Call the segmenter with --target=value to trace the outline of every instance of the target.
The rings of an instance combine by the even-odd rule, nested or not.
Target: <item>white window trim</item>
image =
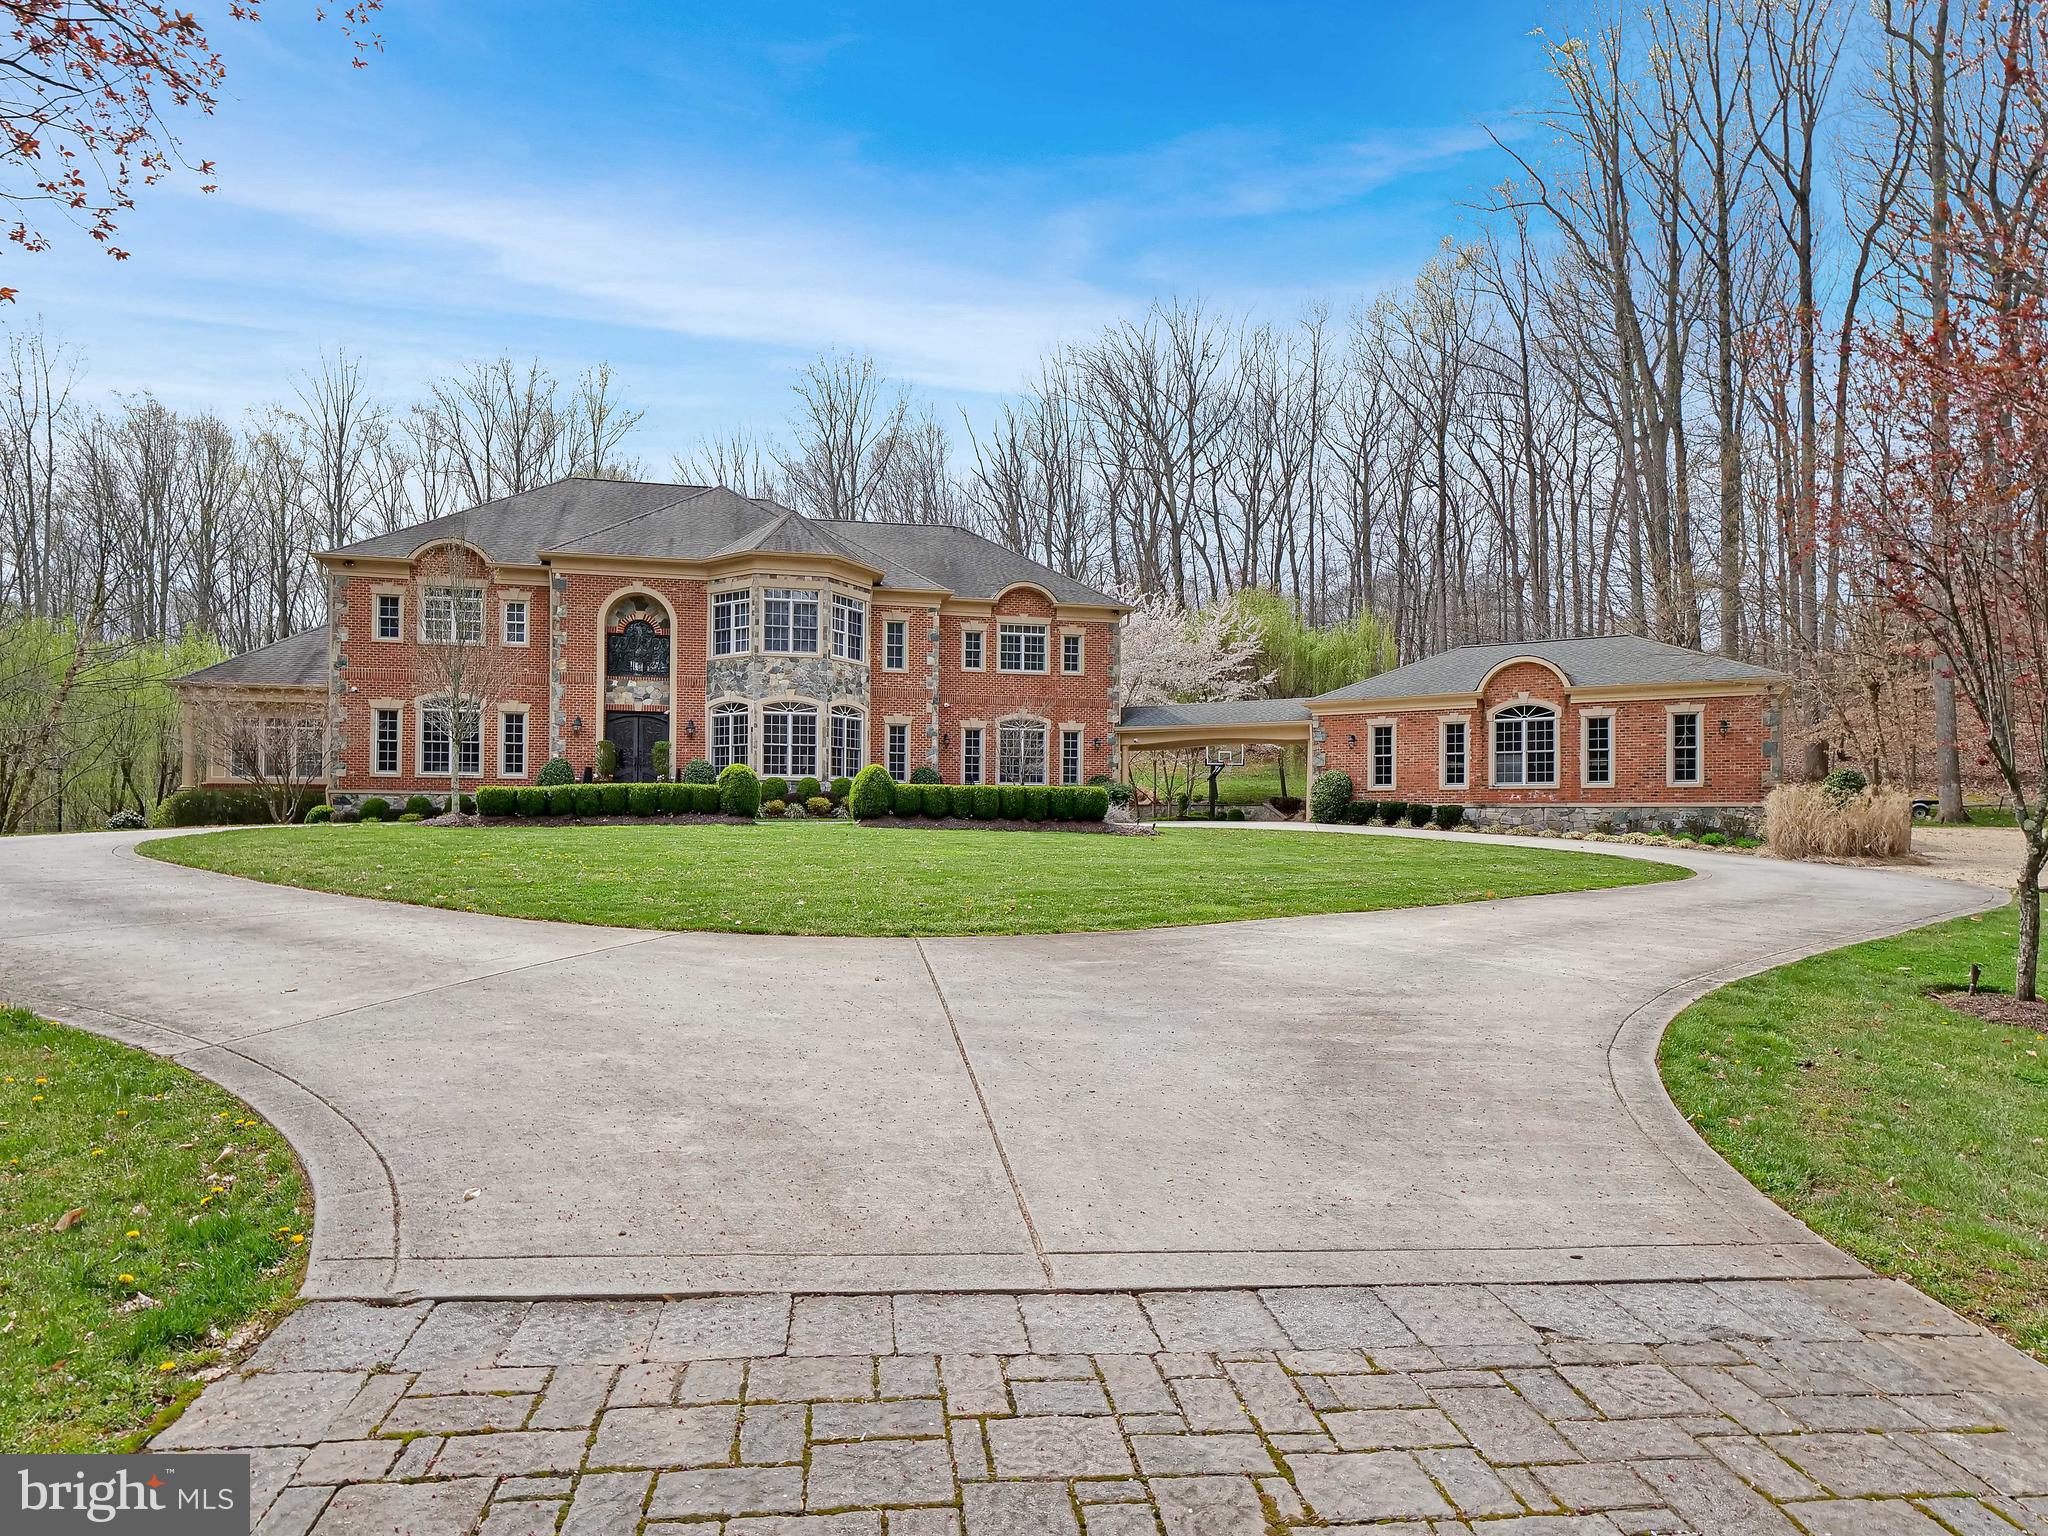
[[[1060,786],[1081,785],[1086,766],[1087,738],[1086,727],[1076,722],[1063,721],[1058,724],[1056,731],[1057,741],[1048,743],[1049,756],[1057,759],[1060,775],[1051,781]],[[1070,781],[1065,776],[1065,742],[1069,734],[1075,738],[1075,764],[1076,776]]]
[[[1438,765],[1440,790],[1469,790],[1471,777],[1472,735],[1470,717],[1464,714],[1438,716]],[[1449,726],[1462,726],[1464,733],[1464,767],[1462,780],[1454,782],[1449,779],[1447,742]]]
[[[369,702],[368,731],[368,764],[370,776],[378,778],[398,778],[404,775],[405,701],[398,699],[374,699]],[[377,767],[377,714],[381,709],[397,713],[396,765],[386,771]]]
[[[707,658],[714,661],[753,654],[755,650],[755,631],[760,608],[754,592],[749,586],[710,590],[707,596],[705,637]],[[733,650],[721,651],[717,649],[717,618],[720,599],[746,603],[746,623],[742,626],[738,644]]]
[[[743,699],[727,697],[711,701],[706,712],[707,723],[705,745],[706,760],[712,762],[715,772],[727,765],[718,763],[715,753],[716,745],[716,722],[721,715],[739,718],[744,724],[747,748],[730,762],[752,767],[757,739],[753,724],[753,712],[750,702]]]
[[[830,612],[823,588],[798,584],[781,584],[772,587],[766,586],[757,589],[760,608],[759,629],[759,652],[765,655],[798,656],[827,656],[831,654]],[[809,649],[775,649],[768,642],[769,623],[768,608],[771,594],[782,594],[791,600],[791,639],[795,638],[795,606],[807,597],[813,608],[813,628],[817,643]]]
[[[1579,783],[1582,788],[1613,788],[1618,780],[1616,756],[1618,747],[1617,711],[1610,707],[1582,707],[1579,711],[1580,721],[1579,744]],[[1596,719],[1608,720],[1607,766],[1609,775],[1603,780],[1595,780],[1590,775],[1590,722]]]
[[[1698,788],[1706,785],[1706,711],[1697,704],[1667,704],[1665,733],[1666,787],[1671,788]],[[1697,772],[1694,778],[1682,780],[1676,777],[1676,719],[1687,714],[1696,720],[1694,752]]]
[[[1560,788],[1562,709],[1549,700],[1523,694],[1494,706],[1486,712],[1487,728],[1488,783],[1491,788],[1513,790],[1536,790]],[[1507,710],[1530,706],[1548,711],[1553,721],[1553,773],[1549,779],[1540,781],[1525,779],[1519,783],[1502,784],[1498,776],[1498,754],[1495,748],[1495,718]],[[1523,756],[1526,774],[1526,729],[1525,725]]]
[[[484,645],[489,635],[485,619],[487,582],[467,580],[443,581],[429,584],[425,587],[418,615],[418,643],[426,645],[467,644]],[[450,636],[444,639],[433,639],[428,632],[429,612],[433,596],[443,592],[450,594]],[[474,641],[460,640],[460,614],[462,605],[455,601],[456,595],[465,592],[475,594],[479,633]]]
[[[866,712],[858,706],[842,704],[830,706],[826,716],[826,738],[823,744],[823,750],[830,773],[819,776],[828,779],[840,776],[835,756],[837,749],[833,722],[851,718],[855,726],[854,767],[850,777],[859,772],[866,762],[867,723]]]
[[[996,635],[997,653],[996,671],[1013,675],[1050,676],[1052,671],[1052,638],[1049,624],[1041,621],[1006,620],[998,622]],[[1021,632],[1035,631],[1040,636],[1045,665],[1036,668],[1027,666],[1009,667],[1002,662],[1002,638],[1005,630],[1014,630]],[[1024,648],[1020,641],[1020,658]]]
[[[406,637],[405,588],[388,585],[381,585],[371,588],[370,637],[374,643],[402,644]],[[381,634],[378,616],[381,599],[387,597],[395,599],[398,605],[398,616],[395,632],[389,636]]]
[[[760,774],[787,779],[822,776],[818,773],[819,758],[828,750],[828,707],[816,699],[794,696],[783,696],[761,701],[756,714],[759,729],[756,750]],[[792,719],[809,711],[813,723],[812,758],[810,768],[770,769],[767,765],[767,721],[772,714]],[[793,752],[793,732],[790,747]]]
[[[533,623],[533,604],[528,596],[516,594],[500,598],[499,640],[501,645],[513,648],[525,648],[530,645]],[[514,640],[509,637],[510,610],[515,606],[520,607],[522,618],[522,639]]]
[[[864,665],[867,659],[869,642],[868,603],[856,594],[833,592],[830,599],[831,621],[831,633],[829,641],[829,653],[833,658]],[[840,649],[841,615],[844,611],[858,618],[860,629],[858,654],[849,654]]]
[[[891,716],[884,719],[883,746],[882,756],[885,768],[891,777],[899,781],[906,779],[912,767],[910,741],[910,720],[906,717]],[[902,768],[900,772],[890,761],[890,745],[893,734],[898,729],[902,730],[904,744]]]
[[[995,743],[995,773],[990,782],[1000,784],[1011,783],[1029,787],[1051,786],[1055,781],[1053,775],[1053,756],[1056,749],[1056,734],[1053,724],[1048,718],[1022,713],[1014,713],[994,721]],[[1037,726],[1041,732],[1043,742],[1040,780],[1028,784],[1023,780],[1006,780],[1002,778],[1002,751],[1001,738],[1003,729],[1012,726]]]
[[[968,624],[961,627],[960,671],[968,672],[985,672],[988,666],[988,630],[985,624]],[[968,635],[977,635],[980,639],[980,660],[970,664],[967,658]]]
[[[1077,626],[1061,627],[1058,633],[1060,656],[1059,676],[1083,676],[1087,668],[1087,647],[1085,630]],[[1070,670],[1065,665],[1066,642],[1070,637],[1076,641],[1078,666]]]
[[[960,782],[964,784],[978,784],[986,782],[988,758],[988,728],[983,720],[970,720],[960,722],[959,760],[960,764]],[[967,740],[970,731],[978,737],[978,753],[980,760],[977,771],[973,776],[969,775],[966,758]]]
[[[1399,751],[1398,720],[1390,716],[1366,720],[1365,761],[1367,788],[1372,791],[1390,791],[1398,788],[1399,770]],[[1376,779],[1376,732],[1383,728],[1389,732],[1389,776],[1383,784]]]
[[[428,769],[424,762],[425,730],[432,707],[442,696],[437,694],[424,696],[414,700],[415,738],[415,777],[441,780],[449,776],[446,769]],[[451,763],[458,781],[464,779],[479,781],[484,778],[484,765],[488,759],[482,739],[482,706],[478,705],[477,769],[472,772],[460,770],[460,747],[451,730],[449,734],[449,748]]]
[[[533,739],[531,729],[531,712],[526,704],[500,704],[497,709],[498,721],[496,736],[497,775],[502,779],[524,779],[532,774]],[[516,773],[505,765],[505,721],[513,715],[522,719],[522,766]]]
[[[881,621],[881,646],[879,658],[881,671],[901,674],[910,672],[910,651],[911,620],[906,616],[885,614]],[[891,665],[888,661],[888,631],[891,626],[900,626],[903,632],[902,661],[901,665]]]

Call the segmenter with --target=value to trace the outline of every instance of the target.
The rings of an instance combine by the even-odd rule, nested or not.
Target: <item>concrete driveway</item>
[[[307,1294],[330,1297],[575,1295],[712,1291],[994,1290],[1831,1276],[1862,1272],[1762,1199],[1694,1140],[1656,1086],[1653,1042],[1675,1009],[1719,981],[1796,956],[1993,904],[1992,892],[1898,873],[1658,852],[1699,872],[1688,882],[1468,906],[1120,934],[917,941],[654,934],[448,913],[260,885],[142,859],[133,833],[9,840],[0,905],[0,997],[167,1053],[234,1088],[290,1135],[312,1170],[319,1206]],[[1267,835],[1223,828],[1167,835]]]

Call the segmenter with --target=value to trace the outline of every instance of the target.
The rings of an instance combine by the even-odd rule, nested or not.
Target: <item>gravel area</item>
[[[1915,826],[1912,849],[1922,862],[1916,872],[2009,892],[2014,889],[2024,852],[2024,836],[2017,828]]]

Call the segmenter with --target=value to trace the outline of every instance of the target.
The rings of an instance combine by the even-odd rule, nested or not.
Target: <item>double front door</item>
[[[663,713],[627,712],[608,712],[606,720],[606,735],[618,752],[617,779],[624,782],[645,782],[654,779],[654,744],[668,738],[668,715]]]

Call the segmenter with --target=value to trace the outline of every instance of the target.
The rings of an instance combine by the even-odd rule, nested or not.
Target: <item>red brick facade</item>
[[[831,652],[831,591],[856,595],[865,602],[865,659],[858,671],[832,660],[838,681],[819,703],[817,773],[830,776],[829,704],[863,707],[868,761],[886,761],[889,721],[906,725],[907,769],[933,763],[948,782],[962,777],[962,730],[978,723],[984,732],[982,778],[995,781],[1000,723],[1024,718],[1045,725],[1048,781],[1062,779],[1062,730],[1076,732],[1081,747],[1077,779],[1110,770],[1117,618],[1098,609],[1063,609],[1036,587],[1014,586],[990,603],[856,586],[838,576],[821,579],[821,652]],[[604,569],[522,567],[493,570],[484,584],[491,686],[480,774],[462,774],[464,783],[530,782],[550,756],[565,756],[579,776],[594,766],[608,711],[664,712],[673,768],[711,752],[707,703],[710,590],[734,585],[730,570],[712,578],[640,571],[621,561]],[[341,796],[446,791],[447,774],[422,772],[421,702],[426,694],[415,577],[395,561],[375,571],[336,570],[330,586],[334,664],[330,691],[332,792]],[[669,644],[669,677],[627,689],[605,675],[605,637],[631,615],[650,621]],[[1045,671],[1005,671],[1000,664],[1000,626],[1007,621],[1043,627]],[[501,773],[499,716],[525,711],[524,772]],[[376,710],[399,710],[399,771],[376,771]],[[377,639],[378,593],[401,597],[400,638]],[[526,601],[526,643],[505,645],[504,602]],[[886,623],[905,622],[905,667],[886,667]],[[962,667],[962,631],[984,631],[984,666],[977,671]],[[753,621],[759,634],[761,586],[796,578],[769,572],[756,579]],[[759,708],[750,719],[749,761],[762,763]],[[1081,670],[1063,671],[1067,635],[1079,637]]]
[[[1465,804],[1469,807],[1621,807],[1750,806],[1760,804],[1774,779],[1774,700],[1761,686],[1731,690],[1627,688],[1573,689],[1546,663],[1523,659],[1495,669],[1476,698],[1346,704],[1340,712],[1316,711],[1320,767],[1349,773],[1357,797]],[[1555,772],[1550,783],[1520,785],[1496,784],[1493,724],[1506,709],[1532,705],[1551,710],[1555,723]],[[1697,715],[1697,773],[1674,772],[1674,715]],[[1604,719],[1609,737],[1608,768],[1604,781],[1587,772],[1588,719]],[[1462,783],[1446,780],[1445,723],[1464,722],[1467,759]],[[1391,784],[1375,779],[1374,726],[1393,725],[1394,771]]]

